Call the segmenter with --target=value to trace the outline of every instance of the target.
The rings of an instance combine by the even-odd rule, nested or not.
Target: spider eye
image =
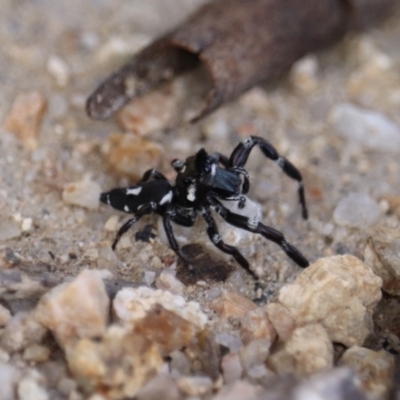
[[[188,177],[186,177],[185,179],[184,177],[184,181],[183,179],[185,185],[190,185],[192,183],[192,179]]]
[[[207,172],[207,174],[211,172],[211,166],[210,164],[206,164],[203,169],[206,174]]]

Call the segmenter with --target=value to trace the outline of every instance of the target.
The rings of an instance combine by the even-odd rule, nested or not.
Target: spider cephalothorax
[[[170,183],[161,173],[153,169],[148,170],[137,184],[128,188],[116,189],[101,194],[101,201],[117,209],[134,215],[119,230],[112,247],[115,248],[121,236],[140,218],[145,214],[156,213],[162,216],[164,226],[171,248],[185,261],[185,257],[178,245],[173,232],[171,222],[188,227],[193,226],[199,213],[203,217],[207,225],[207,234],[214,245],[222,251],[233,256],[240,265],[249,273],[256,278],[247,261],[237,248],[229,245],[224,242],[219,234],[217,226],[212,214],[212,210],[218,214],[228,223],[236,227],[260,234],[269,240],[279,245],[291,259],[301,267],[306,267],[310,264],[299,251],[287,241],[279,231],[265,225],[257,219],[247,217],[233,212],[224,206],[220,200],[229,201],[236,201],[239,208],[244,207],[249,187],[249,177],[244,166],[253,147],[258,145],[265,156],[277,163],[288,176],[298,181],[299,185],[298,191],[304,220],[308,217],[301,174],[291,163],[279,154],[272,145],[261,137],[252,136],[239,143],[229,158],[218,153],[210,155],[203,149],[199,150],[195,155],[187,158],[184,162],[180,160],[173,160],[172,165],[177,173],[175,184]]]

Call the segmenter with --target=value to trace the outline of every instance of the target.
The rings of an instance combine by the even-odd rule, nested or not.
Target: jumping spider
[[[194,156],[189,157],[184,161],[174,159],[171,164],[177,173],[175,185],[169,182],[161,173],[154,169],[149,169],[138,183],[128,188],[117,188],[101,194],[100,200],[118,210],[134,214],[119,230],[112,245],[113,251],[124,233],[138,220],[145,214],[158,213],[163,219],[163,224],[171,247],[182,260],[187,262],[178,245],[172,229],[171,222],[187,227],[192,227],[199,212],[204,219],[208,227],[207,234],[214,245],[222,251],[234,257],[237,262],[250,274],[256,279],[259,279],[250,268],[249,263],[236,247],[226,244],[219,234],[217,226],[211,211],[212,209],[228,223],[234,226],[251,232],[260,234],[267,239],[279,245],[286,254],[298,265],[303,268],[307,267],[309,263],[306,259],[296,248],[286,241],[282,233],[264,224],[258,220],[235,213],[226,208],[220,200],[236,201],[239,208],[244,208],[249,187],[249,176],[244,166],[253,147],[257,145],[265,156],[274,161],[280,166],[284,173],[299,183],[298,192],[304,220],[308,217],[301,174],[295,166],[278,153],[272,145],[261,137],[252,136],[239,143],[233,151],[229,158],[219,153],[209,155],[204,149],[200,149]]]

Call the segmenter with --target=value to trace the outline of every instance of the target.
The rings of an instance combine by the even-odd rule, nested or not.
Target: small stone
[[[15,352],[25,349],[31,344],[40,343],[46,335],[47,331],[45,327],[40,323],[37,320],[34,312],[27,313],[25,312],[20,312],[13,316],[4,329],[0,339],[0,344],[6,351]]]
[[[185,394],[191,396],[203,396],[207,395],[211,391],[213,384],[212,380],[210,378],[206,377],[195,376],[191,377],[187,376],[188,377],[182,377],[177,380],[177,385],[179,390]]]
[[[116,36],[112,36],[106,41],[99,48],[96,53],[95,56],[99,63],[107,63],[111,61],[115,62],[115,59],[125,59],[138,51],[148,44],[150,39],[147,35],[141,33],[139,34],[134,34],[127,37]]]
[[[297,61],[293,66],[290,73],[290,77],[291,81],[295,88],[307,94],[312,92],[317,89],[318,85],[318,79],[317,75],[319,68],[318,58],[314,55],[308,55]]]
[[[38,139],[43,116],[46,109],[46,100],[43,94],[38,91],[33,91],[20,94],[15,99],[11,109],[6,117],[4,124],[4,129],[16,135],[17,138],[28,148],[32,150],[36,149],[38,146]]]
[[[45,346],[37,344],[33,344],[25,348],[22,358],[27,361],[32,361],[38,363],[44,362],[48,360],[50,356],[51,352],[49,348]]]
[[[240,350],[243,346],[243,344],[242,340],[235,336],[225,332],[221,332],[223,333],[216,334],[215,338],[217,343],[229,349],[230,352],[236,352]]]
[[[200,332],[204,329],[207,319],[206,315],[202,313],[198,303],[192,302],[187,302],[180,296],[174,295],[167,291],[155,290],[145,287],[140,287],[136,289],[130,288],[125,288],[118,292],[113,303],[113,308],[116,318],[128,329],[138,334],[150,339],[160,347],[165,355],[177,349],[178,350],[187,345]]]
[[[114,232],[118,231],[121,225],[119,220],[119,216],[118,215],[114,215],[109,218],[108,219],[105,224],[104,227],[105,230],[110,232]]]
[[[321,258],[300,273],[294,282],[283,287],[279,294],[279,302],[289,310],[293,317],[297,326],[315,323],[320,323],[326,330],[332,342],[339,342],[346,346],[361,345],[365,339],[373,331],[372,314],[376,305],[381,297],[381,291],[382,279],[373,274],[371,269],[354,256],[348,255]]]
[[[81,181],[72,183],[65,185],[62,194],[62,198],[64,203],[78,206],[93,210],[98,209],[100,203],[99,201],[100,195],[102,191],[100,186],[95,182],[88,180]]]
[[[100,273],[96,270],[83,270],[72,282],[59,285],[54,288],[41,298],[36,310],[36,317],[43,325],[50,329],[60,344],[64,347],[71,339],[100,337],[104,334],[108,322],[109,306],[109,299]]]
[[[354,372],[353,372],[347,368],[336,368],[332,370],[319,373],[306,380],[295,388],[291,399],[296,400],[351,400],[367,400],[367,398],[360,387],[359,380]]]
[[[22,232],[26,232],[30,230],[31,230],[33,222],[32,218],[25,218],[22,220],[21,227]]]
[[[47,392],[44,387],[40,383],[41,377],[36,374],[31,374],[22,379],[18,384],[18,392],[19,400],[33,400],[31,399],[40,400],[48,400],[49,396]]]
[[[378,203],[372,200],[368,195],[359,193],[350,193],[338,203],[334,211],[333,217],[336,224],[340,226],[347,226],[362,229],[366,229],[376,224],[379,220],[381,216],[381,211]]]
[[[81,339],[77,341],[70,341],[66,347],[66,355],[69,369],[81,388],[85,393],[92,393],[99,390],[109,399],[120,399],[134,397],[143,386],[147,382],[161,370],[164,364],[163,360],[156,344],[145,338],[128,332],[123,327],[111,326],[103,336],[101,340]]]
[[[222,358],[221,365],[222,373],[224,381],[227,384],[233,383],[241,378],[243,373],[243,367],[242,367],[239,355],[236,353],[228,353]]]
[[[136,181],[139,180],[146,171],[151,168],[157,168],[161,160],[162,152],[161,147],[154,142],[139,138],[133,134],[129,133],[125,134],[112,134],[103,145],[101,149],[104,156],[112,169],[116,172],[125,176],[127,176]]]
[[[0,362],[0,377],[1,399],[4,400],[15,400],[16,398],[15,396],[16,386],[20,379],[21,372],[18,369],[7,363]]]
[[[156,273],[153,271],[146,270],[144,274],[144,281],[148,287],[151,287],[155,280]]]
[[[382,228],[373,232],[372,236],[368,239],[368,243],[365,250],[364,256],[366,264],[371,267],[375,274],[381,277],[383,282],[382,290],[390,294],[396,296],[400,296],[400,232],[396,229]]]
[[[335,106],[331,112],[330,121],[334,128],[339,134],[355,144],[361,146],[377,151],[377,150],[392,153],[400,150],[400,130],[398,126],[386,116],[377,112],[363,109],[352,104],[344,103]]]
[[[267,341],[272,345],[276,337],[276,333],[269,319],[267,307],[260,307],[250,310],[241,320],[241,338],[244,344],[247,344],[255,339],[263,339]]]
[[[231,317],[240,319],[246,316],[248,312],[257,308],[257,306],[253,302],[237,293],[224,290],[221,296],[217,298],[210,303],[210,308],[216,312],[221,317],[219,318],[227,319]]]
[[[170,92],[157,90],[148,93],[143,97],[138,97],[134,99],[121,110],[117,115],[117,119],[124,130],[140,136],[144,136],[168,128],[171,124],[174,117],[177,111],[177,105],[176,98]]]
[[[286,342],[291,336],[296,326],[293,318],[287,308],[278,303],[270,303],[265,306],[268,316],[269,320],[276,332],[279,340],[282,342]]]
[[[171,357],[170,366],[171,373],[174,377],[178,377],[184,375],[189,375],[191,367],[189,360],[183,352],[176,350],[169,354],[170,359]]]
[[[135,398],[138,400],[180,400],[181,398],[175,381],[168,375],[164,373],[160,373],[150,380],[146,385],[142,387],[138,393]]]
[[[0,304],[0,328],[1,328],[7,325],[7,324],[11,319],[11,314],[9,310]]]
[[[248,371],[255,366],[263,364],[266,360],[269,354],[269,349],[270,351],[271,344],[268,340],[264,339],[258,339],[252,341],[242,348],[241,348],[239,352],[241,363],[245,371]]]
[[[57,390],[61,392],[61,394],[62,394],[68,397],[71,393],[72,392],[77,389],[77,384],[73,379],[66,377],[64,377],[60,379],[57,385]]]
[[[161,290],[166,290],[176,295],[182,295],[184,292],[185,287],[184,284],[175,277],[174,271],[164,269],[159,276],[156,281],[156,287]]]
[[[16,238],[20,236],[22,232],[21,228],[21,224],[13,218],[8,217],[4,216],[0,216],[0,241],[3,242],[10,239]]]
[[[259,397],[261,390],[260,386],[253,385],[243,380],[236,380],[233,384],[229,385],[223,387],[215,397],[213,397],[213,400],[244,400],[242,399],[251,400],[255,400],[261,398]]]
[[[387,201],[390,210],[399,218],[400,218],[400,195],[394,195],[392,196],[388,195],[382,197],[382,200]]]
[[[375,398],[383,399],[388,397],[390,388],[392,384],[392,378],[394,373],[395,363],[395,357],[384,350],[376,352],[369,349],[357,346],[353,346],[345,352],[339,362],[339,365],[348,367],[355,371],[361,380],[363,389]]]
[[[70,69],[66,62],[62,58],[54,54],[49,56],[46,65],[46,69],[49,74],[53,77],[56,83],[60,87],[65,87],[68,83],[70,76]]]
[[[293,357],[294,363],[294,372],[296,376],[302,378],[310,376],[315,373],[332,368],[333,364],[333,346],[325,329],[319,324],[314,324],[301,327],[295,329],[291,337],[285,345],[285,348],[288,354]]]

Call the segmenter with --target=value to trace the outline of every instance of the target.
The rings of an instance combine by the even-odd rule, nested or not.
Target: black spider
[[[255,218],[251,218],[232,212],[223,205],[220,200],[237,201],[238,207],[243,208],[246,201],[245,195],[249,192],[249,177],[244,166],[253,147],[257,144],[265,156],[277,163],[288,176],[298,181],[299,185],[298,191],[304,220],[308,217],[301,174],[296,167],[278,153],[272,145],[261,137],[251,136],[238,144],[229,158],[218,153],[209,156],[204,149],[199,150],[194,156],[188,157],[186,161],[172,160],[172,167],[176,170],[177,174],[175,185],[169,182],[161,173],[154,169],[148,170],[137,184],[128,188],[118,188],[101,194],[100,200],[118,210],[135,215],[119,229],[112,246],[114,250],[122,235],[138,220],[145,214],[158,213],[163,219],[163,224],[171,247],[177,255],[187,262],[178,245],[172,230],[171,221],[186,227],[192,227],[199,212],[208,225],[207,232],[210,239],[217,248],[226,253],[232,255],[241,266],[257,280],[255,273],[251,270],[248,262],[236,247],[230,246],[224,242],[219,234],[217,226],[211,211],[212,209],[228,223],[236,227],[260,234],[269,240],[279,245],[286,254],[297,264],[304,269],[310,264],[301,253],[285,239],[281,232],[265,225]]]

